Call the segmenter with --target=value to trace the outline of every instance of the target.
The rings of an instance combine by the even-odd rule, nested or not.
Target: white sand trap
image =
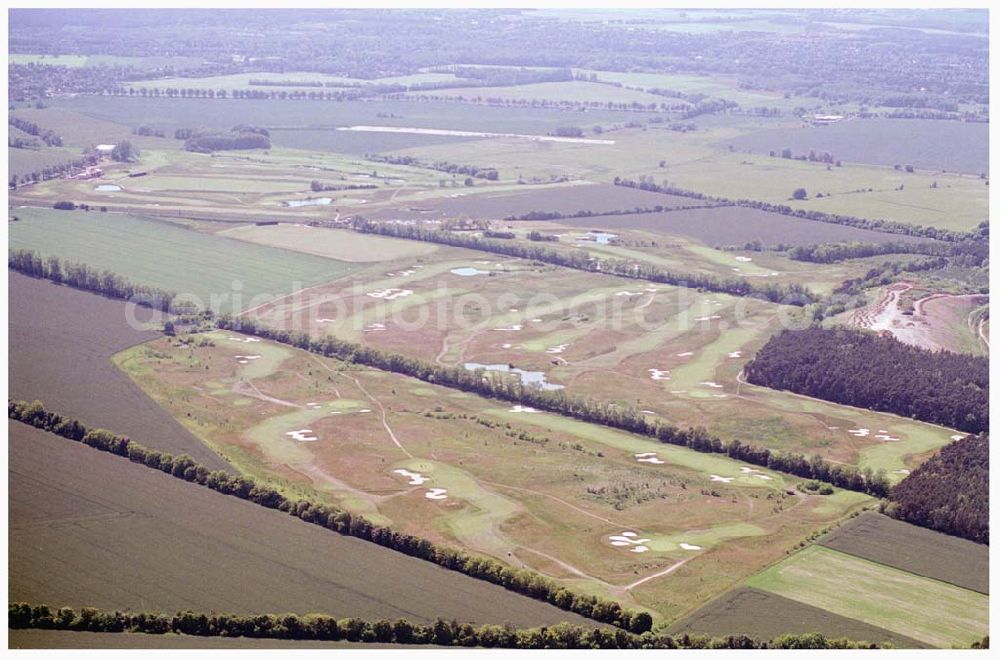
[[[552,354],[560,354],[564,352],[568,348],[569,344],[561,344],[548,348],[545,353]]]
[[[421,485],[430,479],[422,474],[403,469],[397,469],[393,472],[409,479],[409,485]]]
[[[710,477],[711,481],[716,482],[729,483],[733,481],[735,477],[725,477],[713,474],[711,474]]]
[[[911,471],[907,469],[900,469],[893,472],[896,474],[908,475],[912,472]]]
[[[727,354],[728,358],[741,358],[742,356],[742,351],[734,351]]]
[[[333,411],[329,414],[334,415],[339,415],[343,414],[343,411]]]
[[[408,289],[388,288],[382,290],[366,293],[370,297],[388,300],[394,300],[412,295],[413,291]]]
[[[653,286],[649,286],[644,289],[645,292],[653,293],[659,291],[658,287]]]
[[[730,269],[734,272],[740,272],[741,269],[736,267],[734,267]]]
[[[700,385],[713,388],[721,388],[724,386],[713,381],[702,381],[704,382],[700,382]]]
[[[543,321],[543,319],[539,318],[535,318],[531,319],[532,324],[533,323],[539,323]]]
[[[409,269],[399,273],[399,276],[408,277],[408,276],[412,276],[416,271],[413,269]]]
[[[677,357],[689,357],[695,354],[694,353],[694,352],[687,351],[689,352],[685,352],[679,353],[678,352]]]
[[[254,337],[243,337],[245,338],[237,337],[228,337],[229,340],[238,342],[247,343],[253,343],[262,341],[258,338]]]
[[[620,291],[620,292],[615,293],[615,296],[626,296],[631,297],[644,295],[640,292]]]
[[[771,480],[774,478],[770,476],[763,474],[753,474],[754,477],[766,480]]]
[[[740,466],[740,471],[745,474],[750,473],[756,471],[755,468],[750,467],[746,466]]]
[[[638,462],[643,462],[653,464],[664,464],[665,462],[657,457],[656,452],[645,452],[647,453],[635,454],[635,457]]]
[[[673,394],[683,394],[687,392],[684,390],[671,390],[670,393]]]
[[[367,325],[363,328],[363,332],[378,332],[383,331],[387,328],[384,323],[379,323],[375,322]]]
[[[950,439],[954,441],[961,440],[961,439],[966,436],[960,434],[950,435]]]
[[[870,429],[866,428],[860,428],[856,429],[848,429],[847,432],[857,437],[866,437],[870,435]]]
[[[362,409],[357,412],[361,413],[369,413],[372,411],[369,409]]]
[[[683,542],[682,541],[679,545],[681,549],[688,550],[698,550],[702,549],[701,546],[690,544]]]
[[[317,321],[319,323],[330,323],[335,321],[335,319],[331,318],[318,318]]]
[[[304,442],[310,442],[317,441],[318,438],[309,434],[314,432],[310,429],[299,429],[301,430],[287,432],[284,434],[297,441]]]
[[[523,329],[523,324],[515,324],[508,327],[495,328],[496,331],[519,331]]]
[[[716,319],[721,319],[721,315],[711,315],[709,316],[705,316],[694,319],[695,321],[702,322],[708,321]]]
[[[481,264],[487,264],[487,266],[490,262],[487,260],[479,260],[474,263]]]
[[[435,500],[443,500],[448,498],[447,493],[447,489],[441,488],[430,488],[425,494],[425,498]]]
[[[640,412],[647,415],[653,415],[658,414],[654,411],[648,410],[641,410]]]
[[[538,413],[539,411],[529,406],[524,406],[519,404],[515,404],[508,412],[527,413]]]
[[[635,454],[633,455],[637,458],[644,458],[654,456],[656,456],[656,452],[643,452],[645,453],[640,453]]]
[[[719,398],[721,399],[728,398],[729,394],[712,394],[711,396],[714,398]]]
[[[896,442],[900,441],[900,438],[891,436],[887,434],[876,434],[874,437],[877,439],[888,442]]]
[[[637,553],[643,553],[649,551],[648,547],[644,546],[636,546],[630,550],[630,552]]]
[[[608,537],[611,545],[618,547],[623,547],[634,546],[630,548],[630,552],[647,552],[649,548],[642,544],[648,543],[651,539],[643,538],[639,538],[637,533],[629,531],[624,531],[617,535],[612,535]]]
[[[736,260],[740,262],[744,262],[744,263],[753,261],[751,257],[741,256],[736,256],[735,259]]]
[[[518,309],[514,308],[509,308],[509,312],[512,313],[518,313],[519,311]]]
[[[648,371],[652,380],[660,381],[661,380],[670,380],[670,370],[665,370],[650,368]]]

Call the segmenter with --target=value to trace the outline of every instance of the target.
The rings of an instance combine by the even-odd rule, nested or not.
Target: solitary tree
[[[139,150],[135,147],[127,140],[122,140],[116,144],[111,153],[112,160],[119,162],[136,162],[139,158]]]
[[[796,200],[803,200],[807,198],[807,191],[803,188],[798,188],[792,193],[792,198]]]

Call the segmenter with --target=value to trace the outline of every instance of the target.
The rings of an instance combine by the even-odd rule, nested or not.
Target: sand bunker
[[[310,429],[299,429],[301,430],[286,432],[285,435],[290,437],[299,442],[313,442],[318,440],[318,438],[309,434],[314,432]]]
[[[741,466],[740,469],[741,473],[758,478],[766,480],[772,480],[773,477],[763,473],[762,471],[756,468],[748,466]]]
[[[258,338],[254,337],[227,337],[231,341],[241,342],[244,343],[253,343],[262,341]]]
[[[677,357],[689,357],[693,355],[694,355],[694,353],[689,351],[690,352],[685,352],[679,353],[678,352]]]
[[[388,300],[392,300],[412,295],[413,291],[408,289],[388,288],[382,290],[366,293],[370,297]]]
[[[506,349],[510,349],[512,346],[512,344],[508,343],[504,343],[506,344],[502,344],[502,348]]]
[[[728,398],[729,395],[727,394],[712,394],[711,396],[714,398]]]
[[[533,323],[538,323],[543,322],[543,319],[539,318],[535,318],[531,319],[532,324]]]
[[[523,329],[523,324],[515,324],[508,327],[495,328],[494,330],[501,331],[519,331]]]
[[[648,371],[651,379],[656,381],[663,380],[670,380],[670,370],[664,370],[651,368],[646,371]]]
[[[896,474],[908,475],[912,472],[911,471],[907,469],[900,469],[893,472]]]
[[[538,413],[539,411],[529,406],[524,406],[519,404],[515,404],[508,412],[527,413]]]
[[[644,414],[651,415],[653,415],[658,414],[654,411],[648,410],[641,410],[640,412]]]
[[[696,318],[693,320],[700,322],[708,321],[716,319],[720,319],[722,317],[719,315],[712,315],[708,316],[705,316]]]
[[[713,474],[711,474],[710,477],[711,481],[716,482],[729,483],[731,482],[736,478],[732,477],[725,477]]]
[[[690,544],[683,542],[679,543],[681,549],[688,550],[698,550],[702,549],[701,546]]]
[[[654,464],[664,464],[665,462],[657,457],[657,452],[646,452],[644,453],[639,453],[634,455],[638,462],[644,462]]]
[[[741,358],[742,356],[742,351],[734,351],[727,354],[728,358]]]
[[[318,318],[317,321],[319,323],[329,323],[334,321],[336,319],[330,318]]]
[[[704,381],[699,383],[700,385],[713,388],[721,388],[724,386],[713,381]]]
[[[612,535],[608,537],[611,545],[618,547],[627,547],[632,546],[630,552],[641,553],[649,550],[649,548],[642,544],[649,543],[650,539],[643,538],[639,538],[637,533],[629,531],[624,531],[617,535]]]
[[[630,297],[635,296],[639,296],[643,295],[643,292],[620,291],[614,294],[616,296],[626,296]]]
[[[363,328],[363,332],[375,332],[384,331],[386,327],[384,323],[371,323]]]
[[[425,494],[425,498],[435,500],[442,500],[447,499],[447,489],[443,488],[430,488]]]
[[[408,479],[410,485],[421,485],[430,479],[422,474],[403,469],[396,469],[394,472]]]
[[[961,434],[950,435],[950,439],[954,441],[960,440],[965,436]]]
[[[857,437],[868,437],[870,434],[870,429],[866,428],[860,428],[856,429],[848,429],[847,432]]]
[[[546,353],[551,354],[561,354],[567,349],[570,344],[562,344],[555,346],[546,349]]]
[[[744,262],[744,263],[753,261],[751,257],[741,256],[736,256],[735,259],[736,260],[740,262]]]
[[[900,438],[892,436],[886,433],[880,433],[873,436],[877,439],[888,442],[896,442],[900,441]]]

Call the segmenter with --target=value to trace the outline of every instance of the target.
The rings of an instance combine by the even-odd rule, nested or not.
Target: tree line
[[[495,181],[499,179],[499,171],[494,167],[485,167],[457,164],[444,161],[427,162],[411,156],[398,156],[372,153],[374,154],[365,154],[365,159],[370,161],[429,169],[454,174],[460,174],[488,180]]]
[[[99,294],[107,297],[130,301],[139,305],[166,312],[171,311],[179,313],[192,311],[187,305],[174,304],[177,294],[158,288],[129,282],[119,275],[107,270],[102,271],[80,263],[62,263],[55,255],[44,259],[32,250],[16,249],[8,253],[8,267],[31,277],[47,279],[57,283]]]
[[[40,127],[35,123],[19,117],[8,115],[8,121],[9,125],[38,138],[48,146],[55,147],[59,147],[63,146],[62,138],[53,131],[48,129],[44,129]]]
[[[230,474],[222,470],[212,471],[185,455],[175,456],[148,448],[126,437],[101,429],[89,429],[79,421],[45,410],[42,403],[8,400],[8,418],[12,419],[109,453],[226,495],[238,497],[264,507],[285,512],[307,522],[347,536],[356,537],[502,587],[506,589],[603,623],[610,624],[637,634],[651,630],[652,620],[648,613],[623,609],[617,602],[572,592],[551,579],[529,570],[511,567],[499,561],[436,545],[428,540],[372,523],[364,517],[333,506],[305,499],[291,500],[276,489],[246,476]]]
[[[665,207],[661,205],[655,205],[651,207],[643,207],[637,206],[630,209],[609,210],[605,211],[579,210],[575,212],[543,211],[534,210],[518,215],[505,216],[506,221],[545,221],[566,218],[584,218],[608,216],[657,213],[709,208],[713,205],[698,204],[694,205]]]
[[[574,269],[611,275],[739,296],[757,297],[772,302],[800,306],[817,301],[816,296],[802,285],[754,284],[744,279],[734,278],[721,278],[710,275],[672,272],[648,263],[639,263],[623,259],[599,259],[582,250],[568,251],[521,243],[492,240],[473,235],[424,228],[410,224],[370,221],[357,216],[352,223],[353,229],[362,233],[368,233],[442,244],[495,253],[547,263]]]
[[[523,382],[510,374],[437,365],[414,358],[329,336],[314,339],[305,334],[270,328],[254,320],[222,315],[215,320],[219,328],[264,338],[321,355],[400,374],[438,385],[512,403],[524,405],[584,421],[648,437],[662,443],[683,446],[699,452],[724,454],[734,459],[809,479],[818,479],[839,487],[882,497],[888,492],[889,483],[884,471],[860,470],[853,466],[825,462],[818,456],[807,458],[800,454],[779,451],[744,443],[737,439],[725,441],[711,434],[703,427],[680,428],[642,413],[638,409],[568,393],[564,390],[545,390]]]
[[[849,226],[885,233],[905,235],[951,242],[966,240],[971,236],[968,232],[960,232],[881,219],[873,220],[844,215],[804,209],[796,209],[783,204],[774,204],[757,200],[743,199],[735,200],[701,193],[671,186],[662,186],[649,181],[635,181],[615,176],[614,185],[618,185],[658,193],[710,201],[723,205],[751,208],[812,221]]]
[[[12,601],[8,607],[8,627],[13,630],[34,629],[110,633],[169,634],[209,637],[328,641],[446,647],[524,649],[614,649],[627,650],[654,649],[875,649],[892,647],[845,639],[829,639],[818,633],[779,636],[769,641],[760,641],[742,634],[719,637],[683,634],[673,636],[648,632],[638,635],[619,630],[562,623],[551,626],[521,629],[508,625],[487,624],[478,626],[440,619],[428,624],[415,623],[404,619],[372,621],[354,617],[338,619],[330,615],[264,614],[237,615],[184,611],[171,615],[155,612],[129,612],[100,610],[95,608],[57,608]]]
[[[830,401],[899,415],[972,433],[987,432],[989,427],[989,358],[940,351],[934,352],[905,344],[895,339],[870,332],[842,328],[830,329],[812,327],[804,330],[785,330],[771,338],[744,369],[747,381],[762,386],[789,391]]]
[[[908,475],[893,489],[882,511],[888,515],[904,521],[985,544],[989,544],[989,459],[988,434],[970,435],[948,445]]]

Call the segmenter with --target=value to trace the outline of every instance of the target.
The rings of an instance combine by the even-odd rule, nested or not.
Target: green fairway
[[[988,634],[988,596],[871,562],[819,546],[811,546],[749,579],[748,586],[767,591],[841,615],[856,619],[944,648],[955,646],[964,647]]]
[[[131,215],[59,211],[48,209],[23,208],[16,211],[20,221],[9,225],[9,248],[34,250],[44,256],[55,256],[66,262],[81,262],[98,269],[107,269],[131,281],[193,296],[203,304],[221,312],[238,311],[286,294],[298,287],[306,287],[341,277],[354,267],[340,261],[222,238]]]

